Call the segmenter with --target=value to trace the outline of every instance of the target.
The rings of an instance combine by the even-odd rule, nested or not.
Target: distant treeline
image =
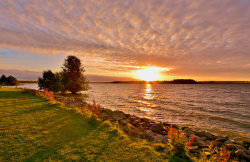
[[[5,86],[9,86],[18,85],[18,82],[16,78],[12,76],[11,75],[7,77],[4,75],[2,75],[0,79],[0,85]]]
[[[192,79],[175,79],[171,81],[114,81],[111,83],[124,83],[137,84],[141,84],[150,83],[155,84],[153,83],[162,84],[197,84],[198,82]]]
[[[250,84],[250,81],[196,81],[192,79],[173,79],[175,80],[167,81],[114,81],[110,83],[116,83],[120,84],[118,83],[134,84],[143,84],[147,83],[154,84]]]
[[[17,82],[22,83],[38,83],[38,81],[30,80],[20,80]]]

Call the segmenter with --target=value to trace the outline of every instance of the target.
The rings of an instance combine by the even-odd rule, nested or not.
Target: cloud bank
[[[104,0],[100,1],[92,0],[37,0],[33,1],[27,0],[2,0],[0,4],[0,48],[6,48],[31,51],[37,53],[53,53],[74,54],[82,57],[84,63],[91,73],[104,74],[109,75],[114,72],[121,73],[135,69],[141,66],[157,66],[173,69],[166,72],[166,76],[188,76],[201,79],[239,79],[250,80],[250,0],[213,0],[209,1],[205,0],[128,0]]]

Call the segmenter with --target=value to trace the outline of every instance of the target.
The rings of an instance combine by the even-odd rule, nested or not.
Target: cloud
[[[40,72],[29,70],[25,70],[7,69],[0,69],[0,76],[4,74],[5,76],[9,76],[9,75],[13,76],[19,80],[38,80],[39,77],[42,77],[42,72]],[[134,80],[128,77],[110,76],[103,75],[99,75],[87,74],[86,77],[89,81],[94,82],[98,82],[102,81],[103,82],[120,81],[129,81]]]
[[[215,0],[211,1],[203,0],[191,0],[187,1],[183,0],[128,0],[124,1],[120,0],[105,0],[101,1],[91,0],[80,1],[60,0],[47,1],[49,0],[38,0],[34,1],[24,0],[14,1],[8,0],[0,2],[0,47],[4,48],[23,49],[35,52],[52,53],[75,54],[82,57],[87,67],[94,71],[106,72],[124,70],[130,66],[131,70],[139,66],[150,66],[173,67],[172,74],[179,75],[189,74],[193,76],[197,76],[207,72],[208,76],[218,75],[227,77],[227,73],[234,75],[246,76],[249,81],[249,77],[250,43],[250,0],[229,0],[225,1]],[[208,71],[212,68],[217,70]],[[87,62],[91,60],[94,62]]]

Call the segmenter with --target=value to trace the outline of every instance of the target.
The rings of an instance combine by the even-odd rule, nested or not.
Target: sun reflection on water
[[[145,85],[146,87],[145,88],[144,97],[142,98],[146,99],[150,100],[155,98],[154,97],[152,94],[152,88],[151,84],[147,84]]]

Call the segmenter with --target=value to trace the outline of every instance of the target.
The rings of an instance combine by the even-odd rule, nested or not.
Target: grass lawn
[[[26,161],[59,160],[64,160],[68,161],[72,160],[89,161],[166,161],[165,152],[157,152],[150,144],[145,141],[128,137],[120,133],[106,122],[99,121],[95,121],[85,118],[80,114],[76,112],[73,108],[69,108],[57,103],[51,103],[37,96],[29,94],[24,94],[21,89],[14,89],[0,88],[0,161]]]

